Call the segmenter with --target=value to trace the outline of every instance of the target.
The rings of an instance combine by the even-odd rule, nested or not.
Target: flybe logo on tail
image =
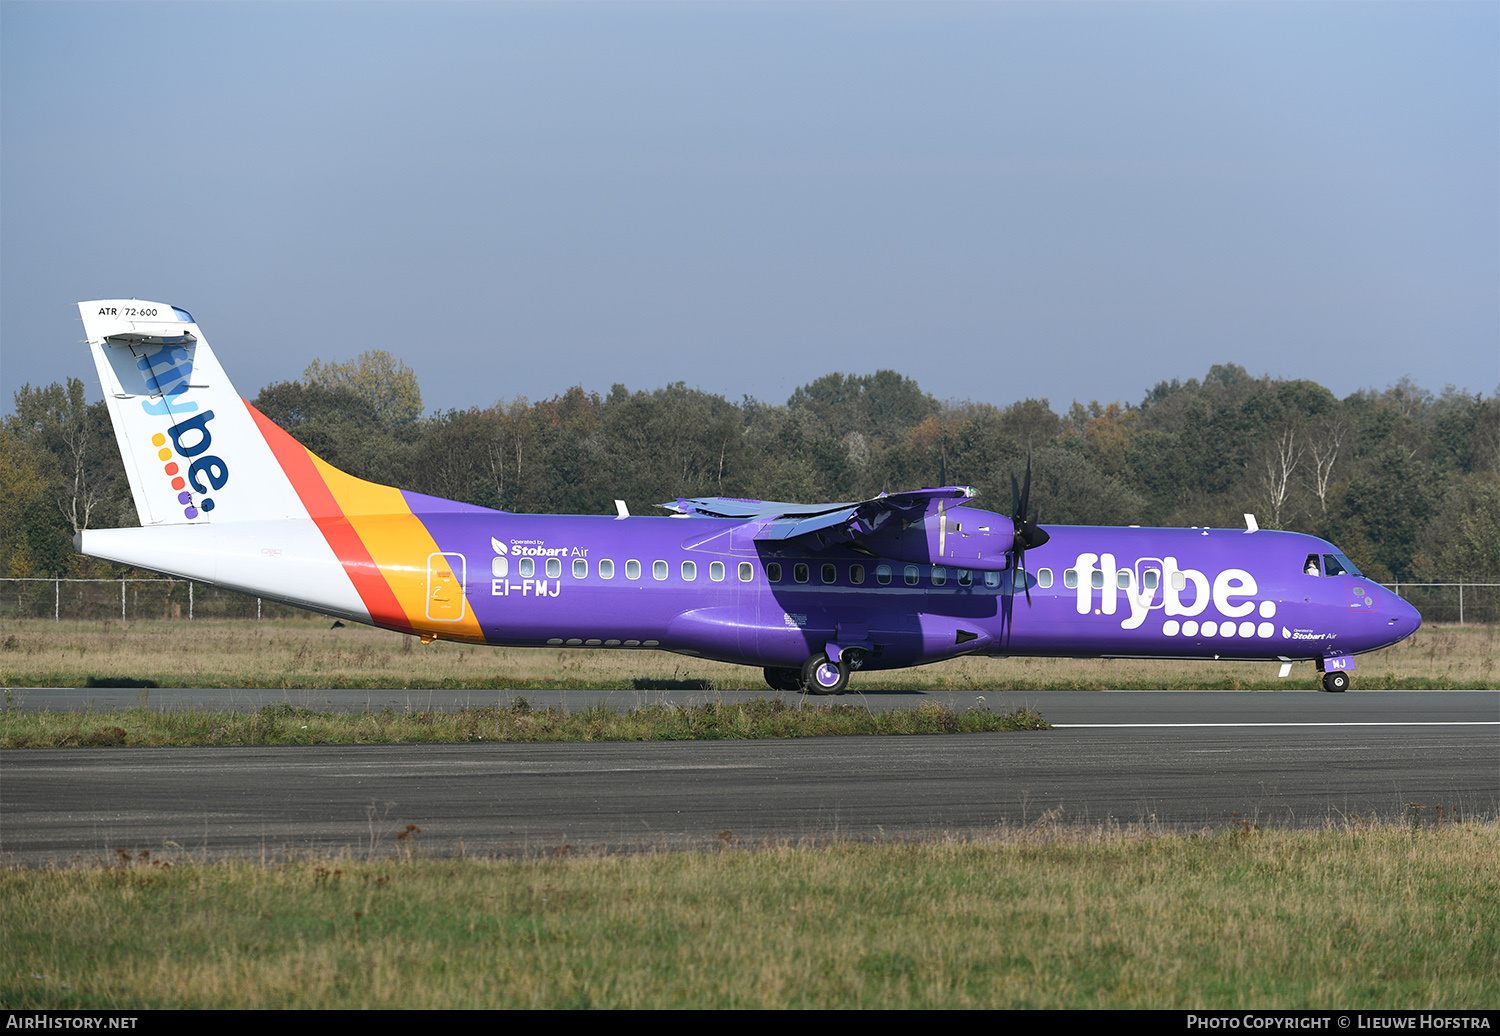
[[[228,468],[219,457],[205,454],[213,440],[207,424],[214,418],[214,412],[210,410],[188,420],[175,423],[167,432],[153,435],[152,444],[158,448],[157,458],[165,463],[164,471],[177,495],[177,503],[185,505],[183,513],[190,520],[198,517],[199,513],[213,510],[216,502],[206,495],[209,491],[221,489],[228,481]],[[192,459],[184,474],[175,458]],[[193,503],[193,490],[202,496],[197,505]],[[173,446],[166,446],[169,436]]]
[[[154,415],[192,413],[198,409],[197,402],[176,400],[189,389],[189,379],[193,369],[193,361],[188,349],[182,345],[168,344],[136,361],[148,392],[161,398],[143,402],[144,412]]]
[[[193,365],[189,350],[180,345],[168,344],[136,361],[148,391],[154,398],[141,402],[145,413],[154,416],[168,416],[172,421],[170,428],[152,435],[151,442],[185,517],[191,520],[215,508],[215,502],[208,494],[224,487],[230,474],[222,458],[208,453],[213,439],[208,423],[215,417],[212,409],[198,413],[198,403],[180,398],[187,392]],[[178,418],[183,414],[194,414],[186,418]]]

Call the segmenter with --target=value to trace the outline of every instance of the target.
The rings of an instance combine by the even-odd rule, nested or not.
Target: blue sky
[[[1159,379],[1201,377],[1213,363],[1322,382],[1340,395],[1409,377],[1438,392],[1448,383],[1491,394],[1500,384],[1500,4],[1448,4],[256,4],[3,3],[0,14],[0,411],[17,388],[79,375],[96,388],[73,302],[131,295],[191,309],[242,393],[300,375],[307,363],[387,348],[416,369],[429,410],[552,396],[571,387],[652,389],[676,380],[730,397],[783,402],[795,387],[828,372],[896,368],[942,399],[1136,402]]]

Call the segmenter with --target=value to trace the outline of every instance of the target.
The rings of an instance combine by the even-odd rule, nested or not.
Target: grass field
[[[135,680],[173,687],[274,688],[461,688],[509,690],[559,688],[598,689],[693,681],[708,689],[766,689],[759,670],[650,651],[625,651],[486,648],[442,642],[422,646],[416,638],[356,625],[331,631],[324,621],[90,621],[10,620],[0,624],[0,687],[87,686],[91,682]],[[852,689],[968,690],[973,689],[1292,688],[1317,686],[1318,677],[1310,663],[1297,664],[1288,680],[1277,680],[1275,664],[1109,660],[963,658],[915,669],[854,674]],[[1425,627],[1402,644],[1358,658],[1355,686],[1365,688],[1495,688],[1500,626]]]
[[[369,861],[347,857],[223,863],[122,856],[114,866],[0,870],[0,1004],[8,1008],[844,1007],[1485,1008],[1500,1002],[1499,826],[1429,820],[1419,825],[1350,825],[1314,832],[1262,831],[1243,825],[1209,835],[1037,828],[966,841],[744,850],[727,837],[720,852],[516,860],[426,859],[417,846],[404,858]]]
[[[1454,822],[1439,810],[1413,810],[1405,824],[1348,823],[1321,831],[1260,830],[1244,823],[1202,834],[1039,825],[975,838],[904,843],[743,846],[725,831],[721,851],[513,859],[431,858],[412,829],[395,858],[339,856],[227,861],[123,854],[109,866],[0,867],[0,1008],[336,1007],[765,1007],[1484,1008],[1500,1001],[1500,825]],[[30,622],[0,624],[0,684],[13,688],[147,680],[163,686],[498,689],[681,686],[762,689],[759,672],[660,653],[493,649],[435,644],[372,629],[297,622]],[[898,673],[856,675],[856,686],[925,689],[1314,686],[1310,665],[1280,682],[1272,665],[1106,661],[965,659]],[[1390,650],[1361,658],[1356,687],[1494,687],[1500,631],[1493,627],[1432,627]],[[240,716],[138,709],[97,717],[103,743],[175,743],[195,723],[203,743],[291,743],[324,739],[320,715],[283,704]],[[514,704],[508,709],[343,717],[369,740],[421,740],[426,729],[460,740],[512,731],[547,737],[546,725],[582,724],[569,738],[633,735],[624,718],[597,707],[566,717]],[[744,728],[799,709],[717,704],[648,716],[668,736],[745,737]],[[49,717],[45,743],[82,743],[94,730],[74,715]],[[886,720],[956,730],[966,718],[933,705]],[[4,710],[5,745],[37,735],[10,731],[26,714]],[[875,721],[864,709],[828,710],[829,722]]]
[[[369,711],[358,714],[319,712],[281,702],[250,712],[134,708],[107,712],[6,711],[0,714],[0,746],[7,748],[50,747],[308,745],[328,744],[708,740],[808,737],[838,735],[907,735],[1039,730],[1051,728],[1039,714],[1023,707],[1003,714],[975,708],[960,713],[935,702],[904,710],[873,711],[853,704],[789,704],[778,697],[740,703],[713,702],[680,706],[657,704],[621,712],[599,703],[574,712],[556,708],[535,710],[520,696],[508,706],[467,707],[454,711]]]

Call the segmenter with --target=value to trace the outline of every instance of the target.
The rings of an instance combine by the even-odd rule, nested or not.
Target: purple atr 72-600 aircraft
[[[1420,615],[1397,595],[1367,579],[1330,542],[1297,533],[1258,530],[1248,514],[1245,530],[1037,526],[1029,510],[1029,488],[1014,487],[1012,517],[968,507],[974,491],[954,486],[884,495],[866,501],[807,505],[724,498],[685,498],[664,506],[671,517],[583,516],[513,514],[372,484],[330,467],[237,395],[191,315],[177,307],[132,299],[84,302],[79,307],[143,527],[84,531],[75,540],[80,552],[431,639],[531,647],[650,648],[762,668],[772,688],[837,695],[855,670],[895,669],[968,654],[1245,660],[1316,663],[1328,691],[1345,690],[1355,655],[1396,643],[1419,628]]]

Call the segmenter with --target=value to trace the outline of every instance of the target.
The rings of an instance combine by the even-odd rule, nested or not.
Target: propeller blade
[[[1046,531],[1037,526],[1035,517],[1030,512],[1030,494],[1032,475],[1031,458],[1029,454],[1024,484],[1019,483],[1012,472],[1013,527],[1014,531],[1012,544],[1006,555],[1011,563],[1010,591],[1013,596],[1015,576],[1019,572],[1027,602],[1030,607],[1029,582],[1026,578],[1024,552],[1044,545],[1051,537]]]
[[[1020,511],[1024,521],[1025,516],[1029,514],[1029,496],[1031,485],[1031,458],[1028,454],[1028,463],[1026,472],[1024,488],[1022,492],[1020,503]]]

